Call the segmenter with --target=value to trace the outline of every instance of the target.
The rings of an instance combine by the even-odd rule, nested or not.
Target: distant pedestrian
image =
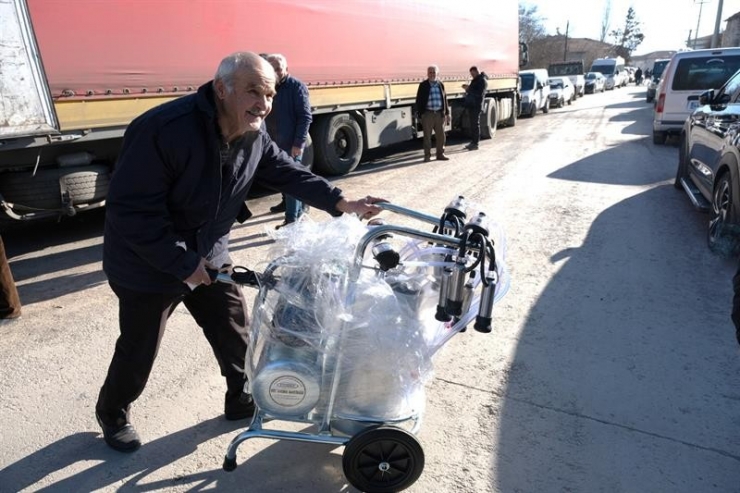
[[[312,118],[308,89],[304,83],[289,74],[287,60],[282,54],[272,54],[266,56],[267,61],[272,65],[276,75],[276,94],[273,100],[273,109],[266,119],[268,133],[274,142],[297,162],[301,163]],[[283,194],[283,200],[278,204],[270,208],[271,212],[285,212],[285,220],[278,228],[294,222],[303,214],[304,204],[292,196]]]
[[[635,79],[636,85],[641,85],[642,81],[643,74],[642,69],[638,67],[635,73]]]
[[[429,162],[431,158],[431,136],[434,131],[436,143],[436,159],[446,161],[450,159],[444,154],[445,138],[444,126],[450,122],[450,114],[444,84],[438,80],[439,68],[435,65],[430,65],[427,70],[427,79],[419,84],[416,97],[416,111],[421,120],[423,131],[424,162]]]
[[[6,254],[2,237],[0,237],[0,320],[7,321],[17,320],[21,315],[21,304],[17,289],[9,264]]]
[[[466,91],[464,102],[469,119],[470,124],[471,140],[470,144],[465,147],[469,150],[476,150],[479,148],[480,132],[480,116],[482,109],[483,102],[487,88],[487,77],[484,72],[480,72],[476,66],[472,66],[469,70],[472,80],[470,84],[463,84],[463,87]]]

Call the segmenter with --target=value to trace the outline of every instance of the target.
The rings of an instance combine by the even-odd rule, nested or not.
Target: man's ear
[[[221,100],[225,99],[226,88],[222,80],[216,80],[214,84],[215,92],[217,97]]]

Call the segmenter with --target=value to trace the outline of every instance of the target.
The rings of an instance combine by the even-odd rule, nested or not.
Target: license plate
[[[687,102],[687,108],[689,111],[693,111],[694,110],[699,106],[699,102],[696,100],[691,100]]]

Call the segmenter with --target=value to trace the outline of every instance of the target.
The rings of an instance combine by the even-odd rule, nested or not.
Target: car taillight
[[[658,101],[656,107],[656,111],[657,113],[661,113],[664,111],[665,93],[661,93],[658,99]]]

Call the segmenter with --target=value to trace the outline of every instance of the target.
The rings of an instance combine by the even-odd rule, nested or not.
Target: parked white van
[[[718,49],[707,49],[679,52],[673,55],[665,69],[657,89],[653,123],[653,143],[659,145],[664,143],[667,136],[680,133],[687,118],[699,104],[699,96],[707,90],[720,88],[740,67],[740,48],[720,48]]]
[[[538,110],[542,110],[544,114],[549,112],[549,101],[550,89],[548,71],[545,69],[532,69],[518,72],[521,82],[521,93],[522,97],[521,102],[522,109],[521,110],[523,116],[529,116],[534,117]]]
[[[593,61],[590,72],[599,72],[603,74],[606,79],[605,88],[607,90],[612,90],[618,87],[626,86],[628,82],[628,76],[624,68],[625,60],[621,57],[616,57],[614,58],[600,58]]]

